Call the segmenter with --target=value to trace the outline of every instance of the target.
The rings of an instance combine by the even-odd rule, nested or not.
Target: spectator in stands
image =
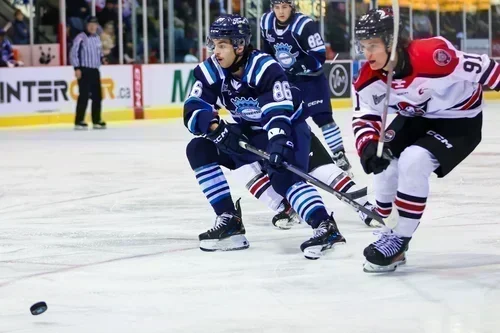
[[[433,37],[433,28],[432,23],[428,15],[422,14],[414,14],[413,17],[413,38],[416,39],[422,39],[429,38]]]
[[[70,28],[70,39],[72,39],[81,32],[85,30],[85,20],[90,14],[90,9],[86,1],[87,0],[72,0],[67,2],[67,7],[68,21]]]
[[[105,7],[106,1],[107,0],[96,0],[95,2],[96,12],[98,13]],[[91,6],[92,0],[86,0],[89,5],[90,6]],[[91,7],[90,10],[92,10]]]
[[[13,33],[13,43],[17,45],[29,44],[29,31],[28,26],[24,21],[24,16],[22,12],[18,9],[19,10],[16,10],[14,15],[15,19],[12,23]]]
[[[104,57],[107,59],[110,64],[114,64],[118,62],[115,56],[116,41],[116,37],[114,25],[112,22],[108,22],[104,27],[103,31],[100,36],[102,45],[103,53]]]
[[[0,29],[0,67],[12,67],[21,66],[23,62],[17,62],[14,58],[14,51],[10,42],[6,37],[6,31],[2,29]]]
[[[106,5],[106,7],[99,13],[98,14],[99,24],[104,27],[108,22],[112,22],[114,23],[116,29],[118,22],[117,0],[107,0]]]
[[[84,20],[86,18],[90,15],[90,9],[88,3],[84,0],[72,0],[66,2],[67,4],[67,8],[68,16],[71,17],[75,17],[80,18]]]
[[[198,63],[200,62],[196,55],[197,51],[196,49],[192,47],[189,51],[184,57],[184,63]]]

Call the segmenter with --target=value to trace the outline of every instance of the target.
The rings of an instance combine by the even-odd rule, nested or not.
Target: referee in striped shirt
[[[106,123],[102,121],[101,116],[102,93],[99,68],[103,61],[102,47],[99,35],[97,33],[98,25],[98,21],[96,17],[89,17],[87,20],[86,31],[82,32],[75,37],[71,51],[71,63],[74,68],[79,88],[79,96],[77,101],[75,121],[75,130],[84,130],[88,129],[88,125],[84,122],[85,114],[87,107],[89,98],[92,98],[92,115],[93,129],[106,129]]]

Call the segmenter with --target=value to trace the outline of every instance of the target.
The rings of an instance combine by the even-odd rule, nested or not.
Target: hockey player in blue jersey
[[[271,11],[262,16],[260,22],[261,33],[263,38],[263,44],[262,51],[272,55],[285,70],[290,83],[307,93],[303,93],[304,109],[305,116],[311,116],[313,120],[321,129],[326,142],[332,152],[335,163],[342,169],[352,175],[350,171],[351,166],[346,156],[340,130],[333,118],[332,108],[330,102],[330,95],[328,82],[323,72],[323,65],[326,59],[326,49],[322,38],[314,21],[307,16],[297,12],[293,0],[271,0]]]
[[[201,249],[207,251],[244,249],[249,247],[238,202],[234,205],[227,182],[221,168],[234,169],[260,159],[239,147],[239,140],[245,140],[270,154],[270,160],[266,168],[274,189],[288,200],[301,217],[313,228],[313,237],[303,243],[301,249],[307,258],[318,259],[322,252],[339,243],[345,243],[344,237],[340,234],[333,216],[329,216],[322,200],[316,189],[282,167],[283,160],[292,163],[304,170],[308,169],[308,158],[310,147],[310,130],[302,114],[300,91],[290,87],[284,71],[274,59],[268,55],[253,49],[250,43],[251,32],[248,20],[238,15],[225,15],[220,17],[210,26],[208,46],[214,54],[194,69],[195,82],[189,96],[184,105],[184,123],[191,133],[203,136],[191,139],[186,149],[187,157],[203,192],[217,215],[214,227],[199,235]],[[237,124],[222,121],[213,110],[218,99],[230,113]]]

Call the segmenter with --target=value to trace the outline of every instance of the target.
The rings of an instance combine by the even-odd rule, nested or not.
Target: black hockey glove
[[[295,64],[290,67],[291,68],[286,69],[286,73],[292,75],[299,75],[304,73],[305,71],[306,73],[307,68],[302,64],[298,62],[295,63]]]
[[[227,154],[235,154],[239,155],[247,152],[239,146],[239,140],[248,141],[248,138],[242,133],[241,129],[238,125],[234,124],[227,124],[224,120],[220,120],[218,127],[213,131],[207,134],[207,138],[214,142],[219,150]]]
[[[294,157],[294,145],[291,138],[287,135],[283,129],[279,128],[270,129],[268,133],[270,138],[269,139],[267,147],[267,151],[270,156],[269,163],[272,167],[277,168],[282,167],[282,163],[286,161],[286,162],[293,163]]]
[[[377,157],[377,150],[378,142],[373,140],[368,143],[363,149],[361,155],[361,164],[365,172],[368,174],[372,173],[377,174],[383,172],[389,165],[391,161],[394,157],[392,153],[388,147],[383,148],[382,158]]]

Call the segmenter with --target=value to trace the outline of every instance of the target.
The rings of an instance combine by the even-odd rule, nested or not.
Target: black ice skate
[[[107,124],[104,122],[102,121],[98,123],[94,123],[93,125],[93,129],[96,130],[106,129],[107,128]]]
[[[206,232],[199,235],[200,245],[200,249],[204,251],[214,251],[219,250],[224,251],[239,250],[249,248],[249,243],[245,236],[245,229],[242,220],[241,215],[240,199],[235,203],[236,213],[228,212],[217,216],[214,227]]]
[[[332,215],[329,219],[321,222],[317,229],[313,229],[314,233],[313,237],[308,240],[301,245],[301,250],[304,252],[304,256],[308,259],[316,260],[322,256],[323,251],[330,249],[333,245],[345,244],[346,242],[345,238],[341,235],[339,231],[335,221]]]
[[[351,166],[349,161],[348,160],[344,150],[340,150],[340,151],[333,153],[333,160],[336,165],[337,166],[341,169],[346,172],[351,179],[353,178],[353,174],[351,170]]]
[[[384,225],[363,213],[362,211],[358,211],[358,214],[361,219],[367,226],[374,227],[380,227]],[[364,205],[365,208],[367,208],[372,211],[376,212],[376,207],[369,202],[366,202]]]
[[[81,123],[75,123],[74,130],[81,130],[85,131],[88,130],[88,124],[84,122],[79,122]]]
[[[380,234],[380,238],[376,241],[364,249],[364,254],[366,261],[363,266],[363,270],[370,273],[385,272],[390,272],[395,271],[398,266],[406,263],[405,253],[408,249],[408,245],[411,239],[410,237],[402,237],[396,234],[391,229],[386,228],[376,233]]]
[[[272,224],[276,227],[280,229],[287,230],[291,228],[295,224],[301,223],[300,217],[294,210],[286,199],[283,200],[280,206],[281,212],[275,215],[272,220]]]

